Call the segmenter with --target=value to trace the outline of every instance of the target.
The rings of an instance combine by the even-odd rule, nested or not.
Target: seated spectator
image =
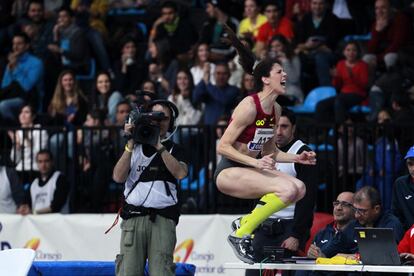
[[[403,236],[404,232],[403,228],[398,218],[388,211],[383,210],[379,193],[375,188],[366,186],[356,192],[353,197],[353,207],[355,214],[355,220],[348,226],[352,229],[361,227],[372,228],[392,228],[393,230],[394,237],[397,243],[400,241]],[[351,254],[342,252],[339,255],[351,260],[355,260],[356,258],[355,254]],[[356,236],[358,233],[354,230],[354,235],[352,240],[356,240]]]
[[[36,159],[39,170],[39,177],[34,180],[30,188],[30,192],[33,214],[38,214],[55,213],[64,211],[63,208],[68,199],[69,191],[69,186],[61,172],[54,169],[53,157],[51,152],[47,150],[42,150],[37,153]]]
[[[88,0],[84,1],[76,0],[71,1],[71,8],[75,13],[75,21],[77,26],[80,27],[90,47],[92,59],[97,62],[96,66],[102,70],[112,72],[109,56],[106,48],[105,41],[108,41],[108,31],[104,23],[104,15],[105,17],[108,9],[108,4],[106,0]]]
[[[153,24],[149,37],[149,42],[166,39],[171,46],[172,54],[179,60],[188,60],[189,52],[198,39],[198,35],[193,26],[185,17],[179,15],[178,11],[178,7],[176,3],[172,1],[166,1],[161,4],[161,15]]]
[[[255,39],[258,33],[259,28],[267,21],[267,17],[260,13],[260,8],[257,0],[244,0],[244,17],[240,23],[238,32],[238,36],[251,39]]]
[[[405,95],[411,86],[412,88],[414,81],[414,57],[413,53],[414,49],[412,46],[399,51],[397,62],[393,69],[383,73],[376,79],[369,92],[369,102],[371,111],[367,118],[370,122],[376,120],[379,111],[384,108],[388,108],[392,107],[391,98],[395,95]],[[404,104],[407,105],[408,101]]]
[[[304,16],[304,15],[310,11],[310,0],[286,0],[285,3],[285,16],[295,23],[301,22]]]
[[[210,62],[209,63],[210,51],[208,44],[204,43],[199,43],[196,48],[195,46],[194,61],[193,65],[190,70],[192,74],[194,80],[194,84],[197,85],[203,78],[205,67],[209,67],[211,77],[214,73],[215,68],[215,64]],[[211,79],[212,84],[216,84],[214,78],[211,78]]]
[[[414,263],[414,224],[412,227],[405,232],[404,236],[398,245],[398,252],[400,253],[400,257],[404,265],[405,264],[409,264],[413,265]]]
[[[124,95],[130,94],[135,92],[140,86],[142,82],[146,75],[145,66],[142,62],[138,62],[138,57],[136,41],[131,37],[128,36],[122,39],[121,46],[121,57],[115,61],[114,66],[114,72],[115,76],[114,81],[114,88],[119,91]]]
[[[16,165],[16,169],[23,183],[31,183],[33,180],[38,169],[36,159],[37,152],[38,152],[42,149],[46,148],[48,140],[48,135],[45,129],[42,130],[40,124],[35,124],[34,122],[36,118],[36,113],[33,107],[29,105],[24,105],[19,114],[20,129],[15,132],[10,130],[8,134],[13,143],[11,154],[11,159]]]
[[[377,118],[377,124],[381,125],[383,124],[390,123],[392,120],[392,118],[389,110],[385,109],[383,109],[378,113]]]
[[[73,72],[69,70],[64,70],[59,75],[54,94],[48,109],[48,113],[52,120],[52,125],[63,126],[69,127],[82,125],[86,118],[87,104],[87,99],[79,87]]]
[[[200,33],[199,42],[208,44],[211,52],[210,59],[213,62],[222,62],[227,61],[235,52],[233,48],[228,44],[223,41],[223,38],[228,37],[224,29],[223,24],[227,24],[235,33],[238,27],[238,21],[228,15],[228,5],[227,1],[223,0],[208,0],[206,6],[206,12],[209,18],[207,22],[203,25]]]
[[[322,230],[316,234],[307,252],[307,256],[312,258],[325,257],[330,258],[340,253],[351,254],[357,252],[357,245],[354,239],[354,229],[353,224],[355,212],[353,206],[353,197],[355,195],[351,192],[341,192],[333,203],[333,212],[334,222],[328,225]],[[305,275],[312,275],[312,271],[310,273]]]
[[[397,243],[400,241],[403,236],[404,232],[403,227],[399,220],[390,212],[383,209],[379,192],[373,187],[365,186],[356,192],[354,196],[353,204],[355,211],[355,216],[356,222],[354,227],[364,227],[387,228],[392,228],[393,230],[395,239]]]
[[[68,70],[65,70],[60,73],[54,94],[48,109],[48,114],[51,119],[51,125],[62,127],[64,126],[68,132],[67,135],[67,139],[65,139],[65,133],[61,132],[55,133],[50,137],[50,149],[58,162],[67,157],[72,158],[73,154],[73,136],[71,132],[75,126],[81,126],[85,120],[87,112],[87,99],[79,87],[73,72]],[[61,152],[62,147],[67,141],[67,147],[63,147],[68,150],[67,154]]]
[[[264,51],[274,35],[282,35],[291,42],[294,37],[293,23],[287,18],[282,15],[282,11],[280,6],[276,2],[272,1],[267,1],[263,6],[265,15],[268,21],[262,25],[259,29],[257,34],[256,39],[255,51],[257,56],[261,56],[262,51]]]
[[[82,129],[78,129],[77,136],[77,143],[79,151],[79,164],[81,169],[78,188],[81,197],[78,201],[80,205],[79,208],[85,212],[102,212],[103,202],[111,179],[114,156],[113,153],[112,143],[107,129],[101,129],[105,124],[105,118],[106,114],[100,110],[93,110],[88,112],[86,120]]]
[[[17,23],[19,29],[28,35],[31,41],[31,47],[33,54],[40,58],[43,62],[44,66],[44,79],[48,80],[42,85],[44,86],[43,100],[40,107],[42,112],[45,112],[52,96],[56,78],[58,75],[58,71],[51,60],[54,57],[48,49],[49,44],[53,43],[53,34],[54,20],[51,18],[47,18],[45,7],[43,1],[33,0],[29,4],[27,15],[19,20]]]
[[[237,87],[229,85],[228,82],[230,75],[227,63],[216,64],[214,76],[215,75],[216,84],[214,86],[210,81],[210,71],[207,67],[204,72],[203,81],[202,81],[196,85],[193,96],[193,103],[196,105],[203,103],[205,104],[204,120],[204,124],[209,125],[215,125],[219,118],[223,115],[229,115],[231,111],[235,106],[239,94],[239,90]]]
[[[338,62],[335,69],[334,68],[331,72],[333,79],[332,83],[339,93],[335,96],[321,101],[317,104],[315,117],[318,122],[331,122],[333,117],[336,123],[340,124],[344,122],[348,114],[348,110],[352,107],[361,103],[367,97],[368,77],[368,65],[360,59],[360,50],[358,44],[355,42],[348,42],[345,46],[343,53],[345,59]]]
[[[409,96],[407,92],[394,92],[391,96],[391,106],[393,113],[393,121],[395,124],[394,128],[395,134],[396,139],[397,139],[401,154],[405,154],[412,145],[413,141],[413,129],[406,126],[411,123],[414,117],[414,108],[410,101]]]
[[[152,92],[155,94],[157,89],[156,90],[157,84],[151,80],[144,80],[141,86],[141,90],[145,91]]]
[[[414,224],[414,194],[413,190],[414,178],[414,145],[408,151],[404,159],[406,163],[408,174],[400,177],[395,181],[392,190],[392,202],[391,209],[394,214],[399,218],[403,225],[405,229],[407,229]],[[410,251],[408,252],[414,253],[414,251]],[[411,249],[414,250],[414,248]]]
[[[244,72],[242,78],[242,82],[240,90],[239,98],[238,98],[237,102],[239,102],[245,97],[256,92],[257,92],[255,88],[253,75],[247,74],[249,73]]]
[[[383,117],[387,118],[386,111],[382,111],[378,119],[379,126],[378,127],[377,139],[374,146],[375,152],[373,155],[375,159],[369,161],[370,163],[365,170],[361,179],[356,183],[356,189],[360,189],[363,186],[373,186],[378,189],[381,197],[382,207],[385,211],[391,208],[392,185],[394,181],[399,174],[402,168],[402,158],[398,143],[395,138],[390,123],[392,122],[390,118],[383,120]]]
[[[116,107],[116,117],[114,125],[115,126],[120,127],[111,133],[111,139],[113,142],[114,148],[114,152],[117,153],[121,153],[124,149],[125,141],[124,136],[124,132],[123,127],[126,121],[131,110],[131,106],[129,101],[128,100],[124,100],[120,102],[119,102]]]
[[[89,72],[90,60],[89,46],[86,38],[82,30],[75,24],[73,11],[68,8],[61,8],[58,14],[57,22],[53,29],[53,44],[49,44],[48,48],[54,55],[56,64],[72,70],[79,74],[84,74]]]
[[[288,77],[286,81],[286,93],[277,98],[278,103],[285,106],[298,104],[303,102],[304,98],[301,86],[301,65],[299,57],[294,53],[291,43],[282,35],[275,35],[271,40],[269,46],[269,50],[268,55],[276,58],[280,61],[282,66]]]
[[[384,68],[388,69],[396,65],[397,57],[397,52],[403,47],[409,44],[412,40],[412,25],[408,17],[401,12],[393,11],[389,0],[375,0],[375,21],[371,28],[371,38],[368,43],[368,53],[363,58],[370,66],[372,73],[374,73],[377,68]]]
[[[117,103],[116,110],[116,116],[115,125],[118,126],[123,126],[127,117],[131,110],[131,106],[129,102],[125,100],[122,101]]]
[[[317,85],[322,86],[331,86],[330,68],[334,61],[333,51],[334,52],[341,34],[338,30],[339,21],[337,17],[330,12],[327,6],[327,0],[311,0],[311,11],[305,14],[302,21],[299,24],[297,28],[296,40],[298,44],[295,50],[297,54],[301,54],[302,61],[303,69],[306,73],[311,74],[312,71],[315,71],[318,81]]]
[[[95,88],[91,95],[92,99],[91,100],[92,109],[100,110],[107,114],[107,118],[110,123],[112,123],[115,121],[116,109],[118,102],[122,101],[123,98],[120,92],[112,90],[111,79],[109,73],[103,71],[97,74],[95,81]]]
[[[349,117],[345,122],[345,124],[341,125],[338,131],[339,136],[337,144],[338,148],[338,155],[337,153],[338,161],[338,170],[339,184],[344,186],[346,190],[355,190],[355,183],[361,178],[364,167],[364,155],[365,151],[364,142],[362,138],[358,134],[355,127],[355,122]]]
[[[185,125],[194,125],[198,124],[201,118],[202,112],[200,108],[195,107],[191,101],[194,88],[194,85],[191,73],[186,69],[182,69],[178,71],[176,79],[176,83],[174,87],[170,96],[168,96],[168,100],[174,103],[179,111],[179,115],[176,120],[175,123],[176,126]]]
[[[414,116],[414,109],[410,102],[410,99],[407,93],[399,93],[397,92],[392,94],[391,99],[391,105],[393,112],[393,116],[395,123],[400,124],[408,123],[412,122],[412,120]]]
[[[194,89],[194,85],[190,71],[185,68],[178,71],[176,79],[176,83],[168,99],[175,104],[178,110],[178,116],[175,121],[175,126],[178,127],[175,133],[169,135],[173,135],[173,140],[177,143],[185,145],[196,145],[200,138],[200,130],[196,127],[187,127],[197,125],[200,123],[203,112],[203,104],[196,105],[192,102],[192,98]],[[193,161],[199,160],[200,153],[190,149],[190,146],[186,152],[189,159]]]
[[[43,60],[48,57],[48,53],[47,45],[53,42],[53,24],[52,20],[46,19],[45,12],[45,8],[42,1],[31,0],[29,4],[26,16],[17,21],[16,24],[20,31],[24,32],[30,37],[31,41],[31,49],[35,55]]]
[[[0,94],[0,119],[8,122],[17,123],[17,114],[26,101],[37,105],[41,92],[41,87],[43,83],[43,66],[42,61],[28,52],[30,45],[30,41],[28,37],[25,33],[15,34],[12,41],[12,50],[8,56],[8,61],[1,85]]]
[[[149,73],[153,74],[153,76],[157,78],[155,80],[160,84],[159,89],[157,94],[161,97],[166,98],[170,93],[171,89],[174,85],[177,72],[178,68],[178,63],[176,59],[172,56],[170,46],[167,40],[158,40],[149,44],[148,49],[152,62],[149,66]]]
[[[16,214],[26,215],[32,212],[30,208],[26,201],[24,188],[14,168],[10,159],[10,141],[6,138],[2,138],[0,141],[0,183],[2,183],[0,191],[0,214]]]

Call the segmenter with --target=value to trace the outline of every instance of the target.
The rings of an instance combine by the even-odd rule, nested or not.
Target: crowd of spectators
[[[256,0],[236,1],[213,0],[199,1],[65,0],[55,1],[28,0],[23,1],[1,1],[0,6],[0,65],[1,70],[0,117],[2,126],[30,128],[30,131],[14,130],[7,132],[13,146],[10,156],[16,167],[17,173],[24,183],[31,183],[39,169],[36,162],[36,154],[47,147],[57,161],[63,156],[73,160],[82,168],[81,173],[92,177],[92,184],[82,186],[89,200],[92,194],[103,192],[100,181],[111,182],[106,172],[111,168],[98,163],[101,158],[115,159],[110,143],[115,134],[94,131],[86,132],[75,131],[80,127],[94,128],[122,126],[131,107],[129,103],[137,99],[136,91],[141,89],[152,93],[158,98],[168,99],[177,105],[180,115],[177,119],[177,126],[200,125],[215,126],[221,118],[229,118],[233,109],[243,97],[255,92],[252,77],[240,68],[234,48],[229,44],[222,24],[226,24],[238,34],[243,43],[250,46],[259,58],[269,56],[278,59],[288,74],[287,93],[277,100],[285,106],[302,104],[311,88],[322,86],[334,86],[338,94],[317,104],[315,116],[316,121],[341,124],[349,122],[349,109],[356,105],[369,105],[372,112],[358,119],[375,123],[385,112],[388,122],[407,123],[414,114],[411,103],[414,89],[413,5],[408,1],[385,0],[357,1],[315,0],[260,1]],[[385,135],[377,141],[377,162],[388,160],[381,150],[396,144]],[[392,154],[392,160],[400,160],[413,141],[402,141],[403,130],[396,145],[399,155]],[[354,174],[365,177],[364,186],[372,175],[359,164]],[[390,184],[393,180],[383,179],[385,183],[381,194],[390,194]],[[386,210],[390,208],[391,198],[384,200]],[[400,171],[403,167],[401,162],[392,168]],[[72,156],[74,147],[78,148],[79,156]],[[377,172],[374,176],[380,176],[388,172]],[[122,145],[111,145],[119,150]],[[95,206],[91,210],[99,211],[99,207]],[[356,139],[358,145],[364,143]],[[98,153],[102,148],[105,154]]]

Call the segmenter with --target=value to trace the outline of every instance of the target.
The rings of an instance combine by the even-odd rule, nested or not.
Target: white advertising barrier
[[[113,261],[119,250],[120,230],[119,223],[108,234],[104,234],[105,230],[112,224],[115,218],[115,214],[105,214],[101,215],[87,214],[62,215],[58,214],[25,216],[0,214],[0,244],[1,250],[12,248],[31,248],[37,251],[35,261],[72,260],[99,261]],[[223,265],[227,262],[238,262],[227,242],[227,236],[230,232],[230,224],[238,216],[226,215],[181,215],[177,229],[177,244],[174,256],[176,262],[193,263],[197,268],[197,275],[243,275],[243,270],[224,270]]]

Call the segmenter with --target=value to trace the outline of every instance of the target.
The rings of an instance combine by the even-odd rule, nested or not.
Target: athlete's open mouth
[[[281,85],[284,87],[286,87],[286,81],[281,81]]]

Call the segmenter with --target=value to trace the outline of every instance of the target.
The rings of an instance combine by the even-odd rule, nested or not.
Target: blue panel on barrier
[[[57,275],[62,276],[115,276],[115,262],[81,261],[63,261],[47,262],[37,261],[33,263],[28,275],[31,276],[53,276]],[[191,276],[195,274],[196,267],[192,264],[180,263],[176,263],[176,275],[181,276]]]
[[[52,262],[44,261],[46,262],[38,261],[39,262],[34,262],[29,272],[28,276],[50,276],[54,275],[65,276],[76,276],[74,275],[84,276],[88,275],[95,276],[115,276],[115,271],[114,262],[104,262],[82,261],[60,261]]]
[[[195,275],[195,271],[196,269],[195,265],[183,263],[176,263],[176,268],[175,275],[178,276],[191,276]],[[150,276],[148,268],[148,262],[145,268],[144,275],[145,276]]]

